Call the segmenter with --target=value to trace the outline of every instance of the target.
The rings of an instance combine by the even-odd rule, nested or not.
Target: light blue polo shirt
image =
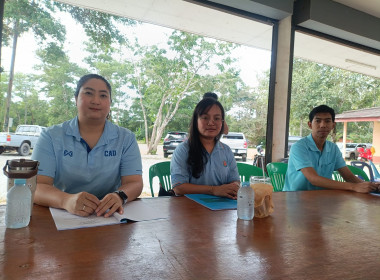
[[[317,148],[311,134],[306,137],[302,138],[292,145],[289,158],[288,167],[285,179],[284,191],[315,190],[326,189],[312,185],[306,178],[300,170],[307,167],[313,167],[319,176],[331,179],[334,170],[337,170],[347,165],[346,164],[337,145],[329,141],[326,141],[322,152]]]
[[[88,152],[86,143],[82,139],[79,132],[77,116],[75,118],[58,125],[53,126],[46,129],[42,132],[33,150],[32,159],[40,161],[38,174],[48,176],[54,178],[54,186],[65,192],[73,194],[84,191],[91,193],[101,199],[107,194],[116,190],[121,186],[121,177],[131,175],[142,175],[142,165],[140,151],[134,134],[127,129],[118,126],[106,121],[104,130],[97,144],[92,150]]]
[[[202,173],[198,179],[192,176],[191,168],[187,163],[189,147],[188,145],[188,141],[185,141],[176,148],[171,159],[171,180],[173,188],[179,185],[186,183],[201,185],[219,186],[220,185],[230,183],[234,181],[240,181],[239,175],[235,158],[230,148],[226,145],[218,141],[215,146],[211,154],[206,152],[207,162]]]

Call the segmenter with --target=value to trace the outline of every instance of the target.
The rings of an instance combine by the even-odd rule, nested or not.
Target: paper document
[[[50,211],[54,220],[56,226],[58,230],[76,229],[80,228],[93,227],[123,223],[125,223],[129,220],[136,221],[144,221],[149,220],[162,219],[167,218],[167,214],[163,214],[147,205],[142,200],[138,200],[126,203],[124,207],[124,213],[125,214],[121,215],[115,212],[112,217],[106,218],[102,216],[98,217],[94,214],[90,216],[86,217],[81,217],[70,213],[62,209],[50,208]]]

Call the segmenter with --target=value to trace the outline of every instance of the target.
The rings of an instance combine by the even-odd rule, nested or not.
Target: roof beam
[[[299,26],[330,35],[339,38],[372,48],[380,50],[380,18],[373,16],[333,1],[327,0],[299,0],[295,2],[294,11],[294,23]]]

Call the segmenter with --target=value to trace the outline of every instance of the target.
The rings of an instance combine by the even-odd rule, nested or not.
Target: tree
[[[48,122],[47,115],[44,110],[41,110],[41,108],[47,108],[48,104],[46,100],[42,100],[39,95],[38,78],[34,75],[27,75],[19,73],[16,73],[15,77],[14,82],[13,96],[20,100],[20,101],[14,103],[11,109],[10,114],[14,119],[14,128],[19,124],[32,124],[36,125],[47,126]]]
[[[121,45],[126,43],[128,40],[125,34],[121,30],[127,26],[132,26],[136,24],[136,21],[126,18],[92,10],[78,7],[62,3],[55,2],[54,5],[59,8],[59,10],[69,13],[75,21],[79,23],[83,28],[87,36],[96,47],[102,49],[109,47],[113,44]]]
[[[10,105],[12,93],[12,88],[14,76],[14,68],[16,56],[17,44],[18,39],[22,34],[31,30],[42,46],[48,42],[48,39],[58,42],[64,42],[65,28],[53,17],[54,6],[50,5],[50,1],[38,1],[18,0],[6,1],[4,12],[4,44],[7,45],[12,41],[12,53],[10,70],[7,94],[6,109],[5,109],[3,129],[6,130],[8,126]]]
[[[257,77],[259,83],[256,87],[252,89],[244,87],[233,102],[234,106],[233,110],[234,112],[233,117],[229,123],[230,131],[239,131],[244,133],[247,139],[256,145],[265,142],[266,136],[267,112],[268,105],[269,77],[269,71],[268,71]]]
[[[293,75],[291,101],[290,124],[290,134],[303,136],[309,132],[306,123],[308,120],[308,115],[312,108],[321,104],[325,104],[335,109],[337,114],[345,111],[380,106],[379,98],[380,96],[379,79],[375,79],[371,77],[351,72],[325,65],[299,59],[295,59],[293,69]],[[359,142],[370,142],[371,136],[370,122],[359,122],[357,123],[350,123],[348,130],[351,140]],[[339,122],[337,125],[337,131],[333,141],[338,140],[342,134],[342,126]]]
[[[132,88],[138,93],[140,106],[146,133],[145,138],[148,144],[148,153],[155,153],[159,142],[166,127],[173,118],[178,110],[181,102],[195,91],[201,79],[202,73],[205,73],[229,54],[231,50],[234,46],[230,43],[220,42],[195,35],[178,31],[174,31],[170,37],[168,42],[169,50],[161,49],[156,46],[148,47],[141,47],[137,42],[134,48],[134,55],[142,58],[134,63],[135,73],[131,80]]]
[[[48,116],[48,125],[58,124],[75,116],[76,109],[74,101],[74,95],[76,82],[82,74],[86,72],[77,65],[69,61],[69,58],[60,47],[52,43],[45,49],[37,51],[37,55],[41,60],[41,64],[35,67],[43,72],[39,77],[40,84],[42,85],[40,90],[48,100],[48,107],[44,108]]]

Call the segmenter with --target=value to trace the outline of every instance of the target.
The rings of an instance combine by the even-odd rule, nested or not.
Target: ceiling
[[[259,11],[263,15],[278,19],[291,15],[293,11],[293,0],[274,0],[270,1],[258,0],[231,0],[197,1],[198,2],[211,2],[228,6],[234,8],[227,13],[216,9],[180,0],[115,0],[111,1],[101,0],[59,0],[65,3],[109,13],[145,22],[159,25],[218,39],[267,50],[271,50],[272,27],[271,25],[234,14],[235,9],[251,12]],[[380,78],[380,17],[380,0],[298,0],[296,4],[303,3],[310,6],[310,10],[300,16],[300,26],[346,40],[350,40],[367,48],[365,51],[339,43],[334,42],[330,39],[322,39],[316,36],[297,31],[295,37],[294,56],[321,63]],[[268,2],[275,3],[272,7],[266,6]],[[358,21],[351,20],[351,13],[353,20],[356,16]],[[305,15],[310,18],[304,19]],[[361,23],[366,21],[366,25]]]

